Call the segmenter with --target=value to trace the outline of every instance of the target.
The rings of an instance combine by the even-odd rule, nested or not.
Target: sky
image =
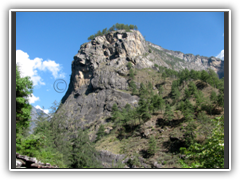
[[[166,49],[199,55],[208,57],[215,56],[224,60],[224,12],[16,12],[16,60],[20,67],[21,77],[29,76],[34,83],[33,93],[29,98],[29,103],[37,108],[42,109],[48,113],[54,101],[60,102],[67,90],[70,79],[71,71],[71,63],[75,54],[77,54],[81,44],[88,42],[87,38],[98,31],[108,28],[117,23],[129,24],[137,25],[138,29],[147,40]],[[59,83],[57,91],[54,82],[63,80],[67,83]]]

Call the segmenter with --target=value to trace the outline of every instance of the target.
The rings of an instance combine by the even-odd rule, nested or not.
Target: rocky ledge
[[[51,168],[59,168],[56,166],[54,166],[48,163],[43,163],[40,161],[39,161],[34,157],[30,157],[16,153],[16,168],[48,168],[46,169]]]

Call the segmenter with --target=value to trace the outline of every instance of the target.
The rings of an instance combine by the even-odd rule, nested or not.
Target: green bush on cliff
[[[102,36],[112,31],[119,30],[125,30],[126,32],[130,32],[130,30],[138,30],[138,27],[135,25],[134,25],[130,24],[132,25],[122,24],[117,23],[108,29],[106,28],[101,31],[100,30],[95,34],[88,37],[88,40],[92,40],[96,37],[98,36]]]

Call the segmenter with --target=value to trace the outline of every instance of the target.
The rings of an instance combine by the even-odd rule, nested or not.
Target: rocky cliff
[[[126,92],[128,88],[128,80],[129,82],[127,64],[130,62],[134,68],[138,69],[149,68],[153,68],[155,64],[169,68],[173,68],[176,70],[187,68],[189,69],[200,70],[211,68],[221,76],[223,76],[223,62],[219,59],[212,57],[210,58],[185,54],[179,52],[167,50],[161,47],[145,41],[145,40],[140,32],[136,30],[131,30],[131,32],[127,32],[124,30],[117,30],[109,33],[103,36],[99,36],[87,43],[82,44],[72,63],[72,73],[68,90],[62,100],[62,104],[61,108],[68,117],[77,120],[78,124],[77,125],[82,127],[83,129],[90,128],[92,132],[96,131],[101,123],[108,121],[113,104],[115,103],[120,107],[124,107],[127,103],[132,106],[136,106],[138,101],[138,97]],[[95,139],[95,133],[90,134],[90,138]]]

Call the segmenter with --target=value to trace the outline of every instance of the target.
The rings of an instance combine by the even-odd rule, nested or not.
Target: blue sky
[[[184,53],[191,53],[195,55],[209,56],[216,56],[220,57],[224,50],[224,12],[17,12],[16,19],[16,39],[17,61],[21,66],[22,76],[30,76],[34,83],[33,95],[30,99],[30,103],[37,108],[43,107],[47,111],[55,100],[60,102],[66,91],[62,93],[57,93],[53,87],[54,81],[58,79],[64,79],[69,84],[71,72],[71,64],[74,55],[78,52],[80,45],[88,41],[87,38],[98,31],[105,28],[109,28],[116,23],[131,24],[137,25],[138,29],[146,39],[146,40],[170,50],[180,51]],[[59,87],[60,89],[65,87]]]

